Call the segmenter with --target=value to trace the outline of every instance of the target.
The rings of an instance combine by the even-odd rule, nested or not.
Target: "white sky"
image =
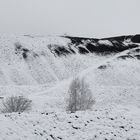
[[[140,0],[0,0],[0,33],[4,33],[27,34],[38,34],[42,35],[49,34],[54,35],[52,34],[62,35],[65,33],[76,36],[95,37],[106,37],[127,34],[133,34],[140,33]]]

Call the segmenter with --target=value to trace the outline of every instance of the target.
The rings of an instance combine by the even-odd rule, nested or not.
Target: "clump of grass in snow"
[[[31,100],[28,99],[22,96],[10,96],[12,97],[7,97],[6,99],[2,101],[1,110],[2,113],[6,113],[19,112],[23,112],[31,109]]]

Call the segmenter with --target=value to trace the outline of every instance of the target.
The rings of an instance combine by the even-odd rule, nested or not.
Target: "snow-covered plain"
[[[4,98],[11,95],[23,95],[32,100],[32,108],[30,111],[22,113],[0,114],[0,140],[78,140],[92,140],[96,139],[113,140],[140,140],[140,59],[140,48],[139,43],[131,42],[132,35],[129,39],[122,40],[114,39],[93,40],[89,39],[77,39],[78,42],[73,41],[73,37],[70,41],[69,37],[54,37],[50,36],[44,37],[27,36],[1,35],[0,40],[0,96]],[[96,102],[91,110],[84,111],[80,111],[70,114],[66,111],[66,100],[68,96],[68,90],[70,82],[76,76],[85,79],[90,86],[92,92]],[[126,47],[125,50],[104,54],[99,54],[89,51],[85,46],[90,43],[96,47],[103,45],[111,47],[117,46],[118,47]],[[128,45],[132,45],[132,47],[128,47]],[[59,54],[63,52],[63,55]]]

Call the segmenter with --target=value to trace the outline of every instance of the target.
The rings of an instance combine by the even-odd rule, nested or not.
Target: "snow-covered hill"
[[[32,100],[32,111],[23,113],[0,114],[0,140],[42,140],[46,139],[51,140],[89,140],[93,139],[116,140],[120,140],[124,139],[129,140],[133,139],[138,140],[140,139],[140,77],[140,35],[126,36],[99,39],[64,36],[46,36],[48,37],[27,35],[23,36],[5,35],[0,35],[0,95],[4,98],[13,94],[25,96]],[[78,112],[71,114],[66,113],[66,99],[68,95],[68,90],[70,82],[76,75],[80,78],[85,78],[86,82],[90,85],[91,90],[96,101],[92,109],[84,112]]]
[[[96,64],[105,59],[112,56],[116,53],[129,49],[137,47],[139,42],[135,39],[139,35],[133,36],[125,36],[113,38],[104,39],[100,39],[82,38],[65,36],[63,37],[58,37],[50,36],[44,37],[24,35],[24,36],[5,35],[1,35],[0,38],[0,85],[32,85],[45,84],[49,85],[51,83],[65,79],[75,75],[85,69]]]

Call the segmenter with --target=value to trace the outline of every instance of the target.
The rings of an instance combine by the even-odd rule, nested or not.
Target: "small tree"
[[[67,110],[67,111],[71,111],[69,112],[73,113],[79,110],[85,110],[90,109],[95,102],[95,100],[93,99],[91,91],[88,84],[86,83],[84,79],[80,80],[79,78],[75,78],[71,83],[69,89],[68,93],[69,93],[68,103]]]
[[[22,96],[10,96],[12,97],[7,97],[2,103],[2,112],[5,113],[19,112],[23,112],[30,109],[31,107],[31,100],[28,99]]]

